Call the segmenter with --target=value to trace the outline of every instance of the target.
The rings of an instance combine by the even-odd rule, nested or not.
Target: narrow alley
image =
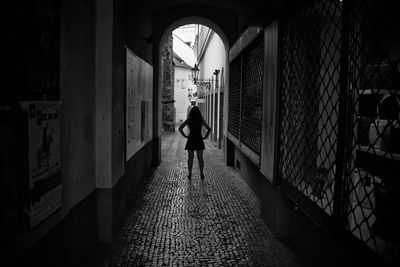
[[[178,134],[165,134],[162,141],[163,155],[161,164],[150,177],[144,180],[138,191],[139,195],[131,205],[131,212],[125,224],[112,248],[103,266],[282,266],[303,266],[293,252],[275,238],[262,220],[260,212],[260,206],[256,195],[234,169],[224,165],[221,155],[221,151],[215,148],[210,142],[206,142],[205,159],[205,180],[200,180],[197,163],[195,159],[192,179],[188,181],[186,164],[187,154],[183,148],[186,140]]]
[[[400,185],[400,30],[398,1],[359,0],[36,0],[32,1],[5,1],[2,14],[3,85],[0,99],[0,266],[83,267],[144,266],[251,266],[400,267]],[[203,149],[203,138],[206,143],[204,181],[200,176],[200,168],[195,154],[192,179],[188,180],[186,141],[176,130],[185,125],[196,146],[188,146],[189,151]],[[202,117],[187,121],[192,110],[199,110]]]

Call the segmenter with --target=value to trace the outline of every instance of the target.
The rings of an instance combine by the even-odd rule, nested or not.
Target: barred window
[[[351,100],[349,121],[350,129],[351,143],[346,156],[347,164],[345,186],[346,204],[344,209],[347,223],[346,228],[369,247],[383,257],[386,261],[396,265],[400,264],[396,251],[399,251],[400,238],[399,219],[400,187],[400,91],[400,28],[398,24],[398,9],[393,1],[387,1],[367,0],[369,1],[355,1],[350,11],[350,22],[349,89]]]
[[[263,56],[264,50],[262,34],[243,52],[243,66],[242,68],[243,72],[241,116],[241,142],[251,149],[254,152],[260,156],[262,128],[262,108],[263,86]]]
[[[281,102],[280,175],[285,185],[296,188],[325,211],[330,216],[333,211],[333,199],[338,126],[340,57],[341,23],[341,3],[337,1],[321,1],[285,20],[282,25],[282,39]]]
[[[228,124],[228,131],[235,137],[239,140],[240,130],[240,112],[241,90],[241,57],[239,56],[230,64],[229,83],[229,101]]]
[[[361,1],[343,1],[321,0],[290,16],[282,21],[281,67],[280,132],[280,143],[279,174],[285,188],[295,189],[327,214],[340,220],[335,220],[336,226],[347,230],[391,265],[398,265],[399,261],[396,255],[400,245],[399,212],[397,205],[400,201],[400,76],[400,27],[398,27],[396,9],[394,2],[373,0]],[[334,191],[336,181],[339,190]],[[339,140],[339,136],[343,136],[343,140]]]
[[[258,156],[260,157],[262,129],[262,104],[263,82],[263,60],[264,50],[263,35],[259,35],[230,65],[229,109],[228,131],[243,144],[254,152]]]

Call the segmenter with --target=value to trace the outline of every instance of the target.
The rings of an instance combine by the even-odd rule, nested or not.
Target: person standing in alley
[[[205,147],[203,139],[207,138],[211,132],[211,127],[205,122],[201,113],[197,106],[193,106],[190,111],[188,117],[180,126],[178,130],[184,137],[188,139],[185,148],[188,152],[188,179],[191,179],[192,174],[192,170],[194,155],[194,151],[197,150],[197,155],[200,172],[201,179],[204,179],[204,168],[203,151]],[[183,131],[184,127],[188,126],[189,130],[189,134],[187,136]],[[202,135],[202,125],[207,129],[207,131],[204,137]]]

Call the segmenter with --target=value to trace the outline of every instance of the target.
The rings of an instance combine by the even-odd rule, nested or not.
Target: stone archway
[[[189,24],[200,24],[206,26],[216,32],[221,39],[224,45],[225,49],[225,61],[224,78],[222,82],[227,89],[230,81],[228,80],[229,74],[229,59],[228,55],[229,49],[229,44],[227,36],[218,24],[208,18],[197,16],[188,16],[174,21],[168,27],[163,28],[162,32],[159,37],[154,44],[155,45],[154,50],[157,49],[157,53],[153,53],[155,66],[154,69],[157,73],[155,73],[154,87],[154,92],[158,93],[152,95],[158,95],[157,104],[160,105],[161,99],[161,93],[163,89],[162,74],[162,65],[161,60],[162,48],[163,44],[167,41],[168,37],[173,30],[181,26]],[[161,133],[161,124],[162,108],[159,106],[158,125],[152,125],[159,131],[155,131],[160,137]],[[222,129],[223,127],[223,136],[226,136],[227,120],[224,119]],[[223,102],[227,104],[228,96],[227,91],[223,96]],[[227,118],[227,105],[224,105],[223,116],[225,118]],[[226,154],[225,145],[223,145],[224,156]]]

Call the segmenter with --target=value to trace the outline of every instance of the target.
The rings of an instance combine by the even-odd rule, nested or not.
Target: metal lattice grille
[[[260,156],[262,128],[262,104],[263,82],[263,37],[261,34],[246,50],[243,54],[243,79],[241,117],[241,142],[251,149],[258,155]]]
[[[321,1],[296,14],[283,22],[282,27],[283,38],[282,43],[281,110],[280,167],[280,175],[284,185],[296,188],[321,208],[328,214],[332,216],[333,208],[333,202],[336,152],[338,125],[340,55],[341,33],[341,2],[336,0]]]
[[[347,229],[390,263],[399,264],[398,254],[400,241],[400,225],[398,204],[400,200],[400,105],[400,30],[397,11],[394,1],[375,1],[369,0],[356,2],[351,8],[350,33],[350,64],[349,90],[351,94],[351,114],[349,135],[353,137],[347,155],[346,189],[348,200],[346,207]]]
[[[239,140],[240,128],[240,101],[241,95],[240,97],[241,81],[241,57],[237,57],[230,65],[229,86],[229,101],[228,124],[228,131]]]

